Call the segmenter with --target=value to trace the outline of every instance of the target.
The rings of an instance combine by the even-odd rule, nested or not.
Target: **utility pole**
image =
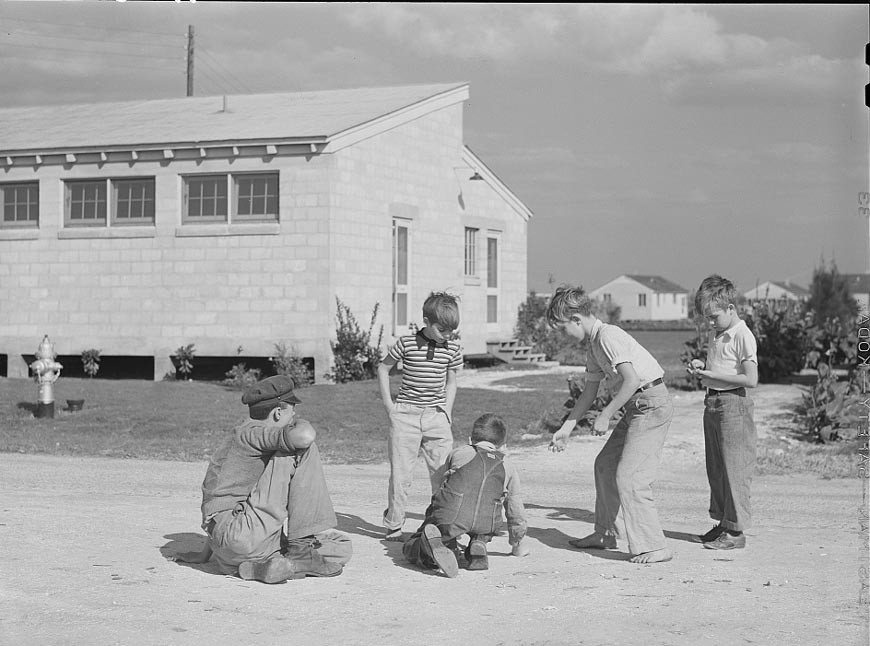
[[[187,41],[187,92],[186,97],[192,97],[194,93],[194,27],[191,25],[188,26]]]

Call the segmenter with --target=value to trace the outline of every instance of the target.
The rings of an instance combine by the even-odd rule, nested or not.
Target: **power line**
[[[10,21],[46,25],[69,28],[73,28],[88,29],[100,31],[119,32],[131,33],[147,35],[153,35],[183,38],[183,36],[179,34],[164,32],[154,32],[139,30],[124,29],[115,27],[97,27],[89,25],[74,25],[63,23],[58,23],[28,19],[12,18],[3,16],[3,21]]]
[[[222,79],[223,75],[218,71],[213,68],[206,60],[200,58],[199,62],[205,65],[198,68],[198,71],[205,73],[210,70],[218,79]],[[234,83],[227,80],[222,80],[220,85],[225,87],[230,86],[234,90],[238,91],[239,90],[238,86]],[[241,88],[241,92],[244,93],[247,91],[243,88]]]
[[[159,67],[154,67],[150,66],[118,63],[114,61],[108,62],[103,60],[101,65],[112,67],[121,67],[139,70],[147,70],[167,72],[172,73],[173,71],[169,66]],[[30,56],[0,55],[0,60],[10,59],[31,62],[35,60],[41,60],[55,62],[69,62],[69,58],[44,57],[38,56]],[[176,72],[180,74],[184,73],[180,71]]]
[[[231,72],[231,71],[221,64],[219,60],[207,50],[200,45],[199,47],[199,51],[206,55],[217,65],[224,70],[228,77],[236,81],[241,88],[243,92],[251,93],[251,90]]]
[[[27,37],[32,36],[41,39],[83,41],[88,42],[107,43],[143,47],[160,47],[162,48],[174,46],[159,42],[140,42],[132,43],[128,41],[108,40],[105,38],[92,38],[64,35],[51,35],[23,29],[25,30],[18,29],[10,32],[6,32],[6,36],[12,38],[16,38],[20,36]]]
[[[4,44],[5,47],[24,49],[36,49],[42,51],[50,51],[74,53],[92,56],[104,55],[121,56],[141,58],[173,60],[184,60],[183,55],[173,56],[165,56],[146,54],[140,54],[102,50],[86,50],[69,48],[49,47],[38,45],[10,44]]]

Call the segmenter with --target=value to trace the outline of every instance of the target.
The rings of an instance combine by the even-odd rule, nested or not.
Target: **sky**
[[[862,98],[870,69],[863,60],[868,34],[868,5],[798,5],[367,3],[286,3],[28,2],[0,0],[0,107],[178,97],[186,95],[187,26],[194,28],[194,92],[197,96],[459,82],[469,82],[471,96],[465,107],[465,142],[534,213],[528,228],[528,288],[542,293],[561,283],[579,284],[591,290],[624,273],[660,275],[692,291],[711,272],[731,278],[743,292],[766,280],[788,280],[807,287],[815,268],[835,262],[841,273],[870,272],[870,221],[859,213],[859,193],[868,191],[868,110]]]

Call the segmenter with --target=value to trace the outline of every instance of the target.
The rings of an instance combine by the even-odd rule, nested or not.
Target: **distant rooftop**
[[[467,83],[453,83],[284,93],[217,96],[10,108],[0,110],[0,155],[26,151],[62,150],[85,147],[142,146],[172,143],[198,144],[269,139],[323,139],[440,96],[456,93],[458,101],[467,98]]]
[[[870,294],[870,274],[842,274],[847,279],[850,290],[852,294]]]
[[[660,276],[652,275],[625,275],[655,292],[664,293],[689,293],[685,288]]]

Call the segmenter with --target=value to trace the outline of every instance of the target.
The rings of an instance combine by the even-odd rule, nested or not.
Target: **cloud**
[[[487,59],[512,66],[504,68],[513,72],[525,64],[537,66],[548,61],[568,61],[575,67],[634,76],[652,76],[658,79],[663,92],[673,101],[691,103],[812,101],[839,92],[863,72],[853,61],[825,58],[809,46],[786,38],[765,39],[751,34],[727,32],[715,17],[715,8],[675,5],[572,5],[432,4],[418,5],[385,3],[358,5],[342,13],[342,17],[353,29],[376,33],[412,49],[421,56],[439,56],[464,60]]]

